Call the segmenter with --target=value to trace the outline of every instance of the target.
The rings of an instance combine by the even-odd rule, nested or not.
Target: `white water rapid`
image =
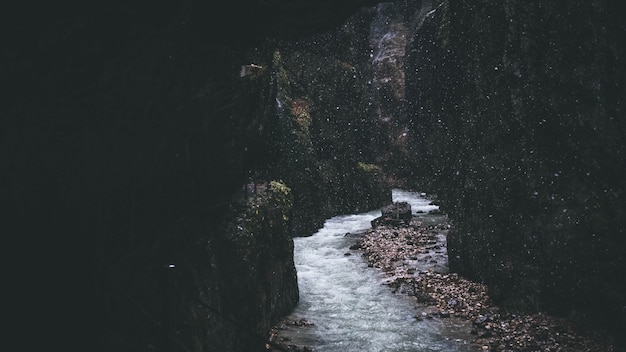
[[[315,325],[296,328],[291,327],[281,333],[297,345],[307,345],[320,352],[381,351],[468,351],[469,347],[456,337],[461,335],[450,322],[438,319],[419,320],[414,317],[420,313],[413,300],[404,295],[394,294],[388,286],[383,285],[384,276],[380,270],[368,267],[361,253],[348,249],[356,240],[345,233],[357,233],[370,228],[370,221],[380,215],[380,210],[354,215],[336,216],[326,221],[324,227],[312,236],[295,238],[295,257],[300,293],[300,302],[290,318],[294,320],[305,319]],[[438,208],[416,193],[393,190],[393,201],[409,201],[414,213],[421,211],[427,212]]]

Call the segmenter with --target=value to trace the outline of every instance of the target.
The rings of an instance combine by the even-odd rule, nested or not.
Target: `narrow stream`
[[[451,320],[437,319],[418,320],[414,317],[420,313],[413,300],[406,296],[392,293],[390,288],[383,285],[384,276],[379,269],[369,268],[359,252],[348,249],[356,241],[345,233],[357,233],[370,228],[370,221],[380,215],[380,209],[368,213],[338,216],[327,220],[323,228],[312,236],[295,238],[295,259],[300,290],[300,303],[289,318],[294,320],[305,319],[315,325],[304,327],[290,327],[280,334],[289,338],[293,344],[309,346],[320,352],[348,351],[469,351],[469,346],[462,341],[468,330],[456,325]],[[426,212],[438,208],[416,193],[393,190],[393,201],[409,201],[414,212],[422,211]]]

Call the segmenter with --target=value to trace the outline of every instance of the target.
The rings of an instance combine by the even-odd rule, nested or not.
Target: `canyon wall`
[[[443,2],[415,23],[407,49],[406,68],[406,97],[410,122],[411,147],[409,152],[416,187],[439,194],[454,224],[448,240],[451,269],[469,277],[489,283],[492,298],[516,311],[543,309],[555,314],[567,315],[581,322],[601,325],[615,332],[626,330],[626,287],[621,277],[626,270],[625,199],[626,182],[624,105],[626,101],[624,81],[625,27],[615,4],[609,1],[587,1],[561,5],[515,1],[475,1],[470,4],[452,0]]]
[[[309,235],[322,226],[324,219],[334,215],[361,212],[378,208],[391,201],[391,190],[385,182],[382,170],[376,163],[377,149],[373,139],[380,131],[372,116],[369,105],[370,91],[367,82],[371,80],[372,72],[368,58],[369,48],[366,35],[373,12],[371,9],[359,13],[349,19],[347,23],[337,28],[306,39],[283,43],[275,54],[275,66],[278,91],[277,98],[279,121],[275,160],[276,174],[282,174],[285,180],[300,196],[294,201],[294,235]]]
[[[346,183],[358,177],[359,199],[373,198],[353,207],[342,194],[320,193],[313,205],[302,200],[310,184],[293,175],[308,173],[295,161],[310,157],[308,149],[284,149],[303,130],[295,124],[280,129],[285,120],[276,101],[298,107],[299,93],[288,96],[279,72],[290,68],[274,58],[279,39],[291,40],[335,28],[365,2],[351,1],[338,5],[328,1],[296,5],[280,2],[263,4],[253,1],[228,2],[217,9],[211,4],[166,1],[154,2],[139,1],[45,5],[35,8],[19,6],[11,12],[2,59],[2,107],[0,196],[7,205],[2,224],[14,251],[27,247],[29,260],[19,259],[38,281],[30,288],[23,284],[20,289],[44,293],[52,313],[37,316],[67,316],[69,304],[88,301],[74,321],[95,321],[95,332],[76,333],[78,339],[90,337],[81,348],[99,351],[163,350],[246,351],[263,349],[270,325],[294,306],[298,298],[291,237],[306,213],[314,214],[300,230],[312,232],[330,213],[370,208],[379,203],[376,168],[360,159],[336,172],[339,163],[330,163],[323,176]],[[15,278],[24,284],[26,275],[20,270]],[[359,89],[360,85],[344,85],[346,90]],[[324,10],[334,8],[331,16]]]

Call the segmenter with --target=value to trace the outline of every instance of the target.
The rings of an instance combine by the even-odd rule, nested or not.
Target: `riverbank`
[[[454,273],[447,273],[447,255],[445,247],[445,235],[450,226],[446,216],[439,214],[433,216],[423,215],[413,218],[409,225],[401,227],[381,226],[366,231],[352,248],[361,252],[371,266],[379,268],[389,277],[385,284],[396,293],[409,295],[421,306],[430,308],[430,313],[422,313],[415,319],[444,319],[455,317],[467,321],[471,334],[476,337],[473,342],[477,350],[492,351],[617,351],[614,347],[591,337],[579,330],[568,320],[540,313],[520,315],[505,311],[492,303],[489,297],[487,286],[467,280]]]
[[[325,221],[324,226],[311,236],[294,238],[294,262],[297,268],[300,300],[294,311],[274,326],[267,341],[267,350],[280,351],[357,352],[366,351],[416,351],[471,352],[471,336],[461,320],[455,319],[418,321],[415,317],[423,311],[430,312],[427,308],[419,308],[410,297],[396,294],[383,284],[388,278],[380,269],[369,266],[358,250],[351,248],[354,244],[381,214],[380,209],[366,213],[339,215]],[[438,208],[418,194],[393,189],[393,199],[410,199],[412,208],[417,211],[428,211]]]

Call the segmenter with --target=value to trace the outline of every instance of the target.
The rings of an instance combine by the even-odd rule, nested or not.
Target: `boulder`
[[[382,224],[389,225],[399,226],[404,225],[408,225],[410,222],[412,217],[412,213],[410,204],[406,202],[395,202],[385,206],[381,210],[382,216],[375,219],[371,222],[372,227],[376,227]]]

